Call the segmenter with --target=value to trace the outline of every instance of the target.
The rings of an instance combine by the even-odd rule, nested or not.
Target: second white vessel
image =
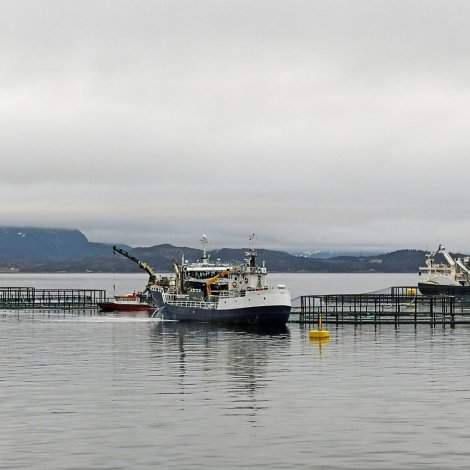
[[[437,250],[426,255],[426,266],[419,269],[419,273],[420,279],[418,283],[418,289],[424,295],[455,295],[459,296],[470,295],[470,258],[466,257],[456,259],[452,258],[443,245],[439,245]],[[436,263],[435,258],[436,254],[442,254],[447,263]]]

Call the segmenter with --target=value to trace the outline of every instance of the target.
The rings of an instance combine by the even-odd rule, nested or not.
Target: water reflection
[[[158,321],[156,324],[156,329],[167,334],[173,332],[179,335],[192,334],[196,332],[199,334],[215,334],[217,335],[229,333],[249,334],[263,336],[290,336],[290,331],[287,325],[276,325],[272,326],[262,325],[238,325],[220,324],[197,322]]]
[[[261,396],[262,390],[266,388],[270,381],[268,372],[273,362],[286,352],[290,345],[290,331],[287,326],[272,328],[248,327],[193,323],[169,322],[164,321],[156,324],[150,331],[151,338],[150,345],[158,362],[171,361],[176,383],[175,393],[182,395],[191,395],[192,401],[198,394],[203,401],[219,400],[221,395],[225,397],[223,406],[227,415],[242,414],[251,416],[263,407],[263,402],[267,400]],[[197,383],[198,387],[193,386]]]

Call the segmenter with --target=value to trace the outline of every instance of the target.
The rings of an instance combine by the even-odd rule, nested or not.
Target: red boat
[[[101,302],[97,303],[101,310],[106,312],[115,311],[123,311],[127,312],[132,311],[146,311],[151,312],[155,310],[155,307],[145,302],[141,301],[140,297],[134,293],[133,294],[129,294],[117,296],[114,296],[114,300],[107,302]]]

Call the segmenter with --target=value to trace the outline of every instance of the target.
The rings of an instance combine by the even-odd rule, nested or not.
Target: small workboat
[[[142,311],[153,312],[156,308],[149,303],[144,301],[143,302],[140,296],[132,292],[132,294],[118,295],[113,297],[115,298],[107,302],[100,302],[97,304],[101,310],[107,312],[114,311],[133,312],[138,311]]]

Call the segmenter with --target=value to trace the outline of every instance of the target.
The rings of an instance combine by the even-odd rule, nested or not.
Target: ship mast
[[[207,264],[208,262],[207,250],[208,240],[205,234],[203,234],[201,239],[200,241],[203,247],[203,252],[202,263]]]
[[[249,239],[251,242],[251,251],[254,251],[254,241],[256,238],[256,237],[255,233],[253,233],[249,235]]]
[[[251,249],[249,253],[246,254],[249,256],[249,261],[248,259],[249,265],[250,267],[254,267],[256,266],[256,262],[257,252],[255,251],[254,244],[254,240],[256,239],[256,235],[253,233],[249,235],[249,239],[251,242]]]

